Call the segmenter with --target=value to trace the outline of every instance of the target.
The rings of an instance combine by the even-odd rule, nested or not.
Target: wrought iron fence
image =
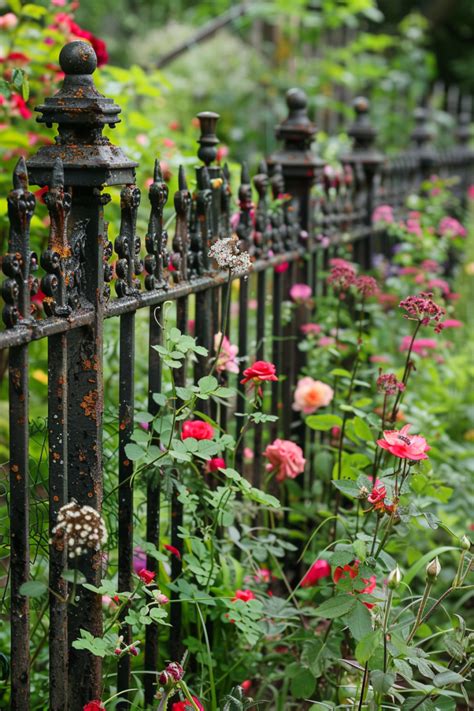
[[[189,190],[184,169],[179,170],[179,188],[173,197],[175,220],[170,240],[162,218],[170,196],[157,161],[149,190],[150,214],[143,250],[136,228],[141,191],[135,184],[135,164],[101,134],[104,127],[118,123],[120,108],[95,90],[92,77],[97,61],[88,43],[72,42],[61,51],[60,61],[65,77],[62,90],[38,108],[41,122],[59,127],[55,143],[41,148],[27,163],[21,158],[15,170],[8,205],[10,223],[9,250],[2,259],[5,330],[0,333],[0,349],[8,349],[9,389],[11,563],[11,709],[28,711],[30,682],[29,601],[20,588],[30,577],[29,522],[29,345],[46,338],[48,351],[49,528],[54,528],[60,508],[72,499],[100,511],[103,494],[103,352],[105,319],[114,318],[120,322],[118,513],[118,589],[131,589],[134,516],[133,465],[124,451],[134,428],[135,316],[141,310],[148,312],[148,407],[153,415],[160,409],[153,395],[161,391],[162,367],[157,347],[163,342],[163,304],[169,301],[176,303],[176,324],[182,333],[188,333],[190,308],[194,315],[197,343],[213,353],[215,335],[222,323],[236,331],[242,370],[248,365],[251,331],[257,359],[270,358],[286,379],[272,384],[271,409],[280,421],[256,426],[251,481],[258,487],[265,431],[304,442],[304,435],[291,411],[292,391],[304,355],[296,348],[301,325],[309,315],[302,305],[290,323],[283,323],[282,305],[293,283],[307,281],[316,295],[325,289],[321,275],[342,244],[352,245],[355,260],[370,269],[375,252],[387,249],[384,234],[373,230],[371,218],[374,205],[384,201],[402,209],[405,197],[431,172],[459,175],[464,190],[474,158],[468,147],[468,117],[462,115],[455,147],[441,155],[432,145],[425,112],[420,111],[412,150],[389,160],[375,148],[376,133],[370,122],[368,101],[355,100],[356,119],[349,130],[353,151],[341,157],[342,171],[333,171],[310,149],[317,129],[308,117],[305,93],[297,89],[287,92],[288,116],[276,129],[283,148],[260,165],[251,182],[247,166],[242,166],[236,213],[228,168],[215,164],[217,113],[198,113],[201,131],[195,192]],[[63,576],[68,564],[66,547],[49,546],[49,647],[50,709],[76,711],[101,693],[101,659],[71,646],[82,628],[99,637],[103,631],[101,597],[79,585],[72,605],[66,603],[69,583]],[[158,546],[161,509],[168,504],[171,542],[179,551],[183,545],[178,533],[184,512],[175,491],[168,502],[162,500],[158,481],[148,483],[146,540]],[[28,183],[48,187],[44,197],[50,216],[48,248],[39,256],[30,249],[30,223],[36,204]],[[108,239],[105,210],[109,197],[102,188],[120,185],[121,226],[114,244]],[[241,271],[238,262],[223,270],[209,254],[209,247],[219,242],[234,254],[248,253],[252,267]],[[102,564],[100,551],[83,554],[75,565],[90,584],[100,584]],[[146,628],[145,671],[156,672],[158,663],[158,628],[154,623]],[[178,658],[181,651],[180,605],[172,605],[168,658]],[[224,296],[228,278],[239,283],[237,317],[231,322],[225,315],[231,306]],[[127,655],[117,662],[118,691],[130,688],[130,659]],[[213,406],[207,412],[232,429],[231,411]],[[193,367],[195,380],[207,373],[210,359],[200,355]],[[156,680],[151,672],[145,676],[145,702],[152,703]],[[176,384],[183,386],[192,375],[189,363],[177,371]],[[44,314],[36,313],[31,300],[41,283]],[[238,376],[236,410],[246,409],[243,387]],[[181,561],[173,557],[172,578],[180,575]],[[256,311],[249,311],[249,294],[256,290]],[[148,556],[147,568],[156,572],[156,559]],[[237,464],[243,464],[243,442],[237,454]],[[125,642],[130,639],[131,629],[124,624]]]

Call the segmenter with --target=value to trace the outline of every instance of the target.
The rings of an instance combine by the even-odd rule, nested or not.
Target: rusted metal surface
[[[240,376],[253,359],[271,358],[284,381],[271,384],[271,410],[281,421],[257,427],[236,452],[236,466],[243,471],[243,445],[253,445],[257,453],[252,469],[255,484],[260,484],[261,454],[269,438],[283,436],[304,444],[304,434],[292,414],[293,386],[305,362],[297,348],[301,325],[312,314],[302,305],[284,325],[282,306],[294,282],[310,283],[316,296],[327,288],[320,276],[343,243],[354,243],[355,259],[368,268],[374,252],[389,249],[372,227],[371,214],[377,202],[389,202],[399,209],[428,170],[456,171],[465,189],[474,163],[474,153],[467,148],[466,117],[460,117],[456,146],[440,155],[430,143],[426,108],[419,115],[412,149],[388,160],[375,147],[376,134],[370,123],[367,100],[357,99],[355,120],[349,131],[354,147],[342,158],[343,171],[330,170],[311,148],[316,129],[308,115],[306,95],[300,89],[287,92],[288,116],[276,129],[284,147],[260,164],[252,181],[247,167],[243,165],[235,215],[228,167],[217,164],[217,113],[199,113],[200,131],[195,193],[189,191],[184,169],[180,167],[178,189],[170,203],[177,213],[168,237],[162,218],[169,192],[157,160],[149,193],[150,213],[143,255],[136,227],[141,192],[135,184],[135,164],[101,135],[104,127],[117,124],[121,108],[98,93],[91,78],[97,62],[89,43],[72,42],[62,50],[60,60],[66,76],[62,90],[39,107],[42,122],[59,125],[55,145],[44,146],[28,162],[31,181],[49,187],[45,197],[51,220],[49,243],[40,260],[29,248],[29,226],[34,206],[23,159],[17,166],[8,206],[11,227],[7,254],[3,258],[3,318],[7,329],[0,333],[0,349],[9,348],[12,643],[12,710],[29,711],[29,645],[28,602],[19,589],[29,579],[28,420],[28,344],[48,338],[49,523],[52,530],[61,507],[72,498],[101,511],[103,491],[103,331],[106,318],[120,318],[119,400],[117,410],[119,452],[118,539],[118,589],[132,588],[133,528],[132,466],[124,451],[133,430],[135,313],[143,308],[149,312],[148,407],[153,416],[160,410],[152,395],[162,390],[162,367],[159,354],[150,346],[162,344],[164,301],[176,303],[176,324],[183,333],[190,333],[189,314],[196,300],[195,336],[211,355],[198,358],[193,375],[187,364],[176,372],[176,384],[184,386],[191,376],[195,380],[210,371],[217,331],[222,329],[239,348],[240,372],[237,378],[237,412],[245,412],[247,400]],[[50,602],[50,709],[81,711],[85,703],[101,696],[102,673],[100,659],[70,646],[83,629],[99,636],[102,632],[101,597],[78,585],[68,605],[65,598],[72,590],[63,577],[64,569],[76,567],[88,582],[99,585],[105,561],[101,551],[89,551],[72,563],[63,549],[51,548],[49,564]],[[162,471],[147,472],[146,540],[157,547],[164,536],[181,552],[184,548],[179,529],[186,516],[175,485],[167,501],[161,489]],[[181,658],[181,608],[173,591],[170,618],[172,629],[168,643],[158,647],[158,625],[147,625],[145,641],[145,703],[151,707],[156,689],[156,671],[165,660]],[[210,246],[235,234],[240,251],[250,253],[252,269],[244,272],[221,270],[209,256]],[[101,192],[105,185],[121,185],[121,227],[114,244],[108,239],[105,219],[108,196]],[[243,421],[214,404],[203,403],[204,410],[236,434]],[[129,656],[118,660],[118,691],[131,688]],[[31,297],[40,285],[34,273],[40,261],[42,270],[43,313],[31,309]],[[181,559],[171,556],[171,578],[176,581],[181,572]],[[157,560],[148,554],[145,567],[157,573]],[[226,298],[228,280],[234,281],[233,305]],[[169,507],[166,530],[159,516],[163,507]],[[117,707],[126,709],[129,701],[124,693]],[[131,640],[131,630],[123,625],[124,642]],[[182,471],[174,470],[175,482],[182,482]],[[227,373],[218,373],[221,383],[227,383]],[[249,308],[255,291],[256,313]],[[155,432],[152,442],[161,445]]]

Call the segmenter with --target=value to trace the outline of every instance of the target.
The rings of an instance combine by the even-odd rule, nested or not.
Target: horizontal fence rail
[[[239,346],[240,379],[255,340],[255,359],[271,359],[287,379],[272,384],[271,407],[273,414],[282,414],[281,423],[257,424],[252,443],[256,455],[247,475],[258,487],[265,432],[305,441],[291,408],[292,392],[305,355],[296,347],[301,325],[311,316],[303,305],[289,324],[283,319],[282,305],[294,283],[308,282],[316,295],[323,289],[321,274],[342,245],[352,245],[355,260],[370,270],[374,255],[387,249],[384,235],[372,228],[373,207],[387,202],[402,212],[406,197],[433,173],[459,176],[459,194],[466,190],[474,159],[468,145],[470,116],[461,115],[454,148],[440,153],[433,147],[426,110],[419,110],[411,150],[388,159],[378,149],[366,99],[355,100],[355,120],[348,130],[353,149],[341,157],[339,169],[325,164],[311,148],[317,127],[309,120],[305,92],[294,89],[287,93],[288,117],[276,128],[283,147],[259,166],[254,177],[243,164],[238,191],[232,195],[229,168],[217,164],[217,113],[200,112],[199,164],[191,178],[180,168],[178,190],[171,196],[157,160],[148,194],[148,227],[143,242],[137,234],[137,220],[143,199],[135,180],[135,165],[101,133],[119,121],[120,107],[98,93],[91,78],[97,61],[89,44],[74,41],[61,50],[60,61],[65,77],[62,90],[38,108],[42,123],[59,126],[55,144],[42,147],[30,160],[17,163],[8,200],[10,227],[8,253],[2,256],[5,329],[0,334],[0,349],[8,349],[9,389],[11,556],[11,709],[29,710],[30,656],[28,599],[20,590],[30,577],[29,524],[29,358],[31,342],[48,339],[48,392],[49,528],[53,535],[59,510],[71,500],[100,512],[104,493],[103,461],[104,409],[104,326],[108,318],[119,321],[118,466],[118,590],[131,590],[134,516],[133,465],[124,451],[134,429],[136,315],[146,314],[149,350],[144,356],[148,373],[147,398],[151,415],[160,409],[153,395],[162,391],[162,365],[157,347],[163,343],[164,302],[175,304],[175,324],[183,334],[190,333],[190,316],[194,318],[194,336],[212,357],[219,328]],[[81,628],[99,637],[102,633],[101,597],[79,585],[72,605],[66,601],[71,584],[62,576],[70,564],[66,548],[53,536],[49,552],[49,643],[50,709],[79,711],[87,701],[100,697],[102,674],[100,658],[71,647]],[[146,538],[158,546],[163,505],[169,505],[170,544],[181,551],[180,525],[185,512],[176,492],[160,492],[160,482],[147,483]],[[48,188],[44,197],[50,219],[48,246],[39,256],[30,247],[30,223],[36,207],[29,183]],[[145,629],[145,702],[152,704],[160,652],[157,624]],[[72,564],[90,584],[99,585],[104,564],[101,552],[89,547]],[[119,234],[108,236],[106,186],[121,186]],[[199,354],[195,363],[184,363],[175,376],[177,387],[209,373],[210,358]],[[167,658],[178,659],[182,653],[180,605],[171,605],[171,635]],[[118,708],[128,708],[126,690],[130,688],[130,657],[126,654],[117,662],[117,687],[124,697]],[[210,403],[203,411],[229,428],[234,413]],[[246,410],[243,386],[238,384],[236,411]],[[238,294],[226,301],[227,283],[238,283]],[[175,215],[168,233],[163,214],[171,207]],[[123,621],[124,644],[132,642],[132,629]],[[173,557],[172,578],[180,574],[180,559]],[[157,560],[148,555],[146,568],[157,571]],[[237,452],[237,465],[243,466],[244,441]],[[232,307],[237,319],[227,318]],[[38,308],[38,292],[45,296]],[[266,318],[271,299],[271,320]]]

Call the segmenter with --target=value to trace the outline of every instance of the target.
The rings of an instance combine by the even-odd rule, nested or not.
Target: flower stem
[[[433,584],[431,580],[427,580],[423,594],[417,613],[416,619],[412,629],[407,639],[407,644],[409,644],[413,638],[418,628],[422,622],[422,618],[423,612],[431,590]]]
[[[402,383],[406,386],[410,374],[411,366],[411,356],[414,344],[416,337],[421,325],[421,321],[418,321],[411,340],[408,351],[403,375],[402,379]],[[390,418],[391,422],[395,422],[399,406],[401,402],[402,396],[404,391],[399,390],[397,394]]]

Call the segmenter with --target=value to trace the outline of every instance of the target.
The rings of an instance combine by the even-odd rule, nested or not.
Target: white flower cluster
[[[237,238],[224,238],[216,241],[209,249],[209,256],[215,259],[219,267],[233,271],[249,271],[251,267],[251,259],[249,253],[240,251]]]
[[[68,557],[72,559],[80,556],[88,549],[97,551],[107,540],[107,531],[101,515],[94,509],[88,505],[80,506],[74,499],[62,507],[58,513],[56,526],[52,529],[52,538],[50,542],[57,550],[63,550],[67,545]]]

